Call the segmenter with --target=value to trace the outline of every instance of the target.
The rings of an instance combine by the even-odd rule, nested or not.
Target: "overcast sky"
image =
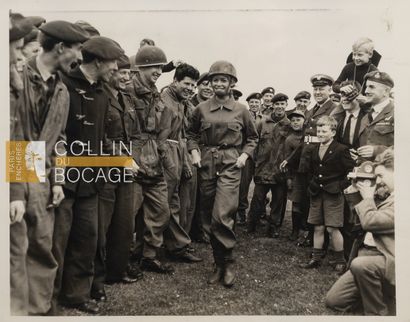
[[[290,105],[293,105],[293,98],[299,90],[311,90],[309,79],[314,73],[325,73],[337,79],[354,42],[359,37],[367,36],[374,40],[376,48],[383,56],[379,68],[395,76],[397,68],[394,62],[394,27],[391,8],[382,6],[334,8],[328,4],[314,7],[308,6],[306,1],[301,5],[290,7],[276,5],[234,8],[214,9],[198,8],[194,6],[171,8],[157,6],[154,10],[136,5],[122,11],[119,6],[110,10],[99,11],[101,7],[85,11],[53,10],[22,10],[24,15],[42,15],[48,20],[62,19],[70,21],[85,20],[97,28],[101,34],[119,42],[128,55],[134,55],[138,49],[140,40],[145,37],[153,39],[159,47],[164,50],[169,60],[180,58],[198,68],[200,72],[207,71],[214,61],[222,59],[232,62],[237,69],[239,80],[237,86],[244,94],[243,100],[250,92],[259,91],[268,86],[273,86],[277,92],[284,92],[291,98]],[[162,76],[158,82],[159,89],[171,82],[173,72]]]

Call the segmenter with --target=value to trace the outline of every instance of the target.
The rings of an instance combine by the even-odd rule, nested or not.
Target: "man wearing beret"
[[[275,93],[275,91],[273,87],[268,87],[264,89],[263,89],[261,93],[262,97],[262,102],[261,113],[264,115],[271,115],[271,114],[273,111],[273,106],[272,99]]]
[[[127,87],[127,92],[132,96],[139,126],[139,131],[133,141],[133,151],[136,163],[140,168],[136,177],[136,181],[141,188],[140,198],[136,198],[135,212],[141,210],[137,217],[137,243],[142,244],[142,250],[138,249],[136,257],[142,257],[141,268],[160,273],[173,273],[173,267],[159,260],[159,249],[163,244],[163,233],[169,223],[170,217],[167,186],[164,175],[164,168],[171,168],[173,164],[167,153],[166,138],[167,140],[164,112],[166,107],[162,100],[155,84],[162,73],[162,67],[167,61],[165,54],[161,49],[155,46],[142,46],[135,56],[135,65],[138,69]]]
[[[242,170],[240,186],[239,197],[239,201],[237,213],[237,224],[242,225],[246,223],[246,212],[248,208],[249,204],[248,198],[249,188],[251,182],[253,178],[255,169],[255,164],[252,158],[248,158],[246,162],[245,166]],[[260,112],[261,101],[261,97],[262,97],[260,93],[252,93],[246,98],[251,116],[256,124],[262,120],[262,115]]]
[[[299,111],[305,114],[307,109],[310,104],[311,95],[309,92],[305,91],[301,91],[295,96],[294,100],[296,104],[296,107],[290,110],[288,110],[286,111],[287,115],[288,115],[296,111]]]
[[[361,157],[367,159],[372,159],[378,154],[388,147],[394,145],[394,105],[390,98],[391,91],[394,86],[394,80],[385,72],[374,71],[365,75],[365,89],[366,103],[370,103],[370,113],[367,115],[369,124],[365,128],[359,135],[359,143],[360,147],[357,150],[357,154]]]
[[[98,246],[95,264],[95,274],[91,294],[93,298],[100,300],[106,299],[104,287],[104,282],[112,284],[117,283],[131,284],[142,278],[142,272],[131,277],[127,271],[129,255],[133,236],[135,215],[134,206],[137,186],[132,182],[132,176],[139,170],[134,160],[131,169],[119,169],[128,176],[122,175],[118,181],[118,170],[100,191],[98,197],[99,228],[98,237]],[[104,152],[109,155],[118,156],[127,156],[132,157],[132,151],[128,148],[138,129],[135,110],[133,106],[131,97],[124,91],[129,80],[130,68],[129,58],[124,54],[117,59],[118,70],[114,72],[108,83],[102,85],[108,97],[109,103],[105,125],[105,139]]]
[[[286,199],[286,182],[285,177],[279,169],[279,165],[282,160],[284,142],[288,134],[291,129],[290,122],[286,116],[285,109],[288,97],[285,94],[279,93],[273,97],[274,112],[270,115],[265,117],[257,124],[257,128],[260,138],[255,154],[255,176],[254,174],[255,188],[254,193],[252,198],[248,221],[248,232],[253,232],[261,216],[265,209],[265,201],[267,193],[271,191],[272,195],[270,216],[268,218],[268,224],[267,237],[279,238],[279,230],[282,222],[285,209]]]
[[[27,254],[27,269],[29,293],[29,314],[44,314],[49,313],[54,281],[57,269],[57,263],[51,251],[54,225],[54,208],[59,206],[64,197],[62,183],[56,180],[54,160],[56,156],[65,153],[65,148],[60,141],[65,139],[65,128],[68,116],[69,94],[66,87],[63,83],[58,71],[67,72],[71,63],[81,55],[79,50],[81,43],[87,39],[82,30],[69,22],[61,21],[52,21],[40,27],[39,41],[42,48],[42,52],[28,60],[23,72],[24,91],[22,97],[22,113],[24,128],[24,141],[37,141],[41,140],[46,142],[46,165],[47,179],[46,183],[28,183],[28,196],[26,217],[30,219],[27,223],[27,233],[29,237],[29,244]]]
[[[76,168],[80,176],[75,175],[76,171],[69,168],[66,172],[64,191],[66,198],[57,210],[53,244],[53,252],[59,263],[59,268],[55,283],[55,300],[59,294],[62,304],[67,306],[75,307],[86,312],[97,313],[99,308],[96,303],[90,299],[91,287],[94,275],[94,260],[97,248],[98,224],[98,192],[102,184],[96,180],[97,168],[87,172],[81,168]],[[108,38],[102,37],[95,37],[85,42],[81,50],[83,63],[64,75],[63,80],[69,90],[70,98],[69,115],[66,128],[67,144],[70,148],[66,156],[80,156],[101,155],[101,143],[104,139],[104,123],[109,103],[107,94],[103,91],[102,82],[108,82],[117,68],[116,60],[124,53],[116,42]]]
[[[213,96],[213,91],[208,78],[208,73],[207,72],[203,73],[202,73],[197,81],[196,86],[197,84],[197,92],[191,100],[191,101],[195,107],[196,106],[200,103],[207,100]]]

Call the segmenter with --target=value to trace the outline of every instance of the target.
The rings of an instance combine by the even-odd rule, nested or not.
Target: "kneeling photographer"
[[[387,315],[394,314],[394,305],[391,300],[395,298],[395,257],[394,234],[394,159],[393,148],[389,148],[377,156],[374,163],[369,163],[367,169],[363,169],[370,174],[374,171],[377,183],[373,185],[370,179],[353,181],[353,185],[344,191],[348,195],[359,192],[362,200],[354,205],[354,209],[357,214],[364,233],[364,238],[358,250],[358,256],[351,262],[350,269],[343,274],[330,289],[326,297],[326,305],[334,310],[343,311],[354,309],[357,304],[362,304],[365,315]],[[382,186],[389,194],[388,198],[376,205],[375,191]]]

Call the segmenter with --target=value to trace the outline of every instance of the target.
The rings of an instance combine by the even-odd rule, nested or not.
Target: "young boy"
[[[284,144],[284,161],[281,163],[280,168],[284,172],[287,168],[287,177],[288,199],[292,201],[292,232],[288,240],[294,241],[298,238],[300,230],[305,230],[307,215],[307,195],[300,180],[304,180],[305,175],[298,172],[299,162],[300,156],[293,156],[296,152],[300,155],[301,149],[299,148],[303,142],[304,132],[304,126],[305,114],[301,111],[296,110],[289,114],[288,118],[290,121],[291,130]]]
[[[334,269],[338,272],[343,272],[346,267],[343,248],[343,239],[340,229],[343,225],[344,214],[343,216],[344,199],[342,192],[346,185],[346,175],[353,167],[355,163],[351,157],[347,146],[341,144],[333,139],[336,133],[337,122],[332,116],[322,116],[317,123],[317,134],[320,144],[312,150],[312,154],[309,159],[309,171],[312,175],[312,179],[309,185],[308,190],[310,197],[310,208],[309,212],[308,223],[314,225],[314,245],[312,257],[308,263],[300,265],[301,267],[309,269],[318,267],[321,263],[321,258],[324,252],[323,248],[325,228],[326,228],[330,236],[335,255],[335,265]]]
[[[378,70],[376,66],[372,64],[370,60],[373,54],[374,48],[374,44],[372,40],[368,38],[360,38],[356,40],[352,47],[353,51],[353,61],[345,65],[340,74],[338,78],[333,85],[333,91],[336,93],[340,93],[341,85],[342,81],[351,80],[356,81],[362,86],[364,82],[364,76],[369,72],[373,71]],[[365,97],[361,96],[358,99],[363,102]]]

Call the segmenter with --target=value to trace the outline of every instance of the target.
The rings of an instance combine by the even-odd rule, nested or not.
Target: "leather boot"
[[[228,262],[224,265],[223,284],[226,287],[231,287],[234,285],[235,277],[235,273],[233,269],[233,263],[229,262]]]
[[[222,265],[218,264],[215,263],[214,267],[214,271],[212,273],[209,277],[207,282],[209,283],[207,284],[214,284],[218,283],[221,279],[223,275],[223,269]]]

